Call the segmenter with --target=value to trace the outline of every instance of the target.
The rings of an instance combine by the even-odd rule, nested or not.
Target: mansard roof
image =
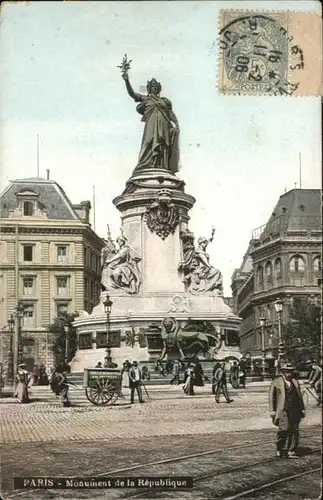
[[[267,223],[254,231],[252,236],[256,239],[261,239],[265,238],[271,234],[287,231],[310,231],[322,229],[322,211],[321,190],[317,189],[294,189],[281,195]]]
[[[12,180],[0,195],[0,218],[8,218],[10,211],[14,210],[17,206],[17,195],[21,195],[28,196],[28,192],[33,197],[37,196],[37,201],[40,207],[46,210],[48,219],[57,220],[80,220],[74,209],[71,202],[62,188],[58,183],[53,180],[31,177],[33,178],[20,179]]]

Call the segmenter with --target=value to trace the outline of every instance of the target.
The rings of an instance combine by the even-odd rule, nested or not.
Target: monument
[[[81,311],[75,322],[78,340],[78,349],[71,364],[72,372],[80,372],[86,367],[92,367],[105,358],[108,346],[108,358],[120,367],[125,359],[151,363],[159,359],[177,359],[198,356],[202,359],[240,358],[238,332],[240,320],[223,300],[222,273],[211,264],[207,249],[214,237],[214,229],[210,238],[200,236],[195,244],[195,236],[189,229],[189,213],[195,202],[194,197],[185,192],[185,183],[177,176],[179,161],[179,124],[170,100],[160,96],[161,84],[153,78],[147,82],[147,95],[136,93],[130,84],[129,75],[130,63],[125,55],[120,68],[127,92],[137,104],[136,109],[144,123],[143,135],[137,164],[121,195],[112,201],[121,214],[121,233],[114,242],[109,233],[102,257],[102,291],[100,301],[91,314]],[[107,310],[106,296],[112,301],[111,310]]]

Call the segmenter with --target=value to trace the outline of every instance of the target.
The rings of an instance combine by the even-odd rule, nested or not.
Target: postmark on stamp
[[[250,95],[283,95],[287,96],[322,95],[322,86],[321,63],[322,59],[321,20],[317,14],[306,12],[255,12],[236,10],[220,10],[220,28],[219,37],[220,51],[218,85],[220,91],[225,94]]]

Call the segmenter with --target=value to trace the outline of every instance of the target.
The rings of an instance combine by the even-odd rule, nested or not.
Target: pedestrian
[[[55,376],[56,394],[58,393],[60,397],[60,399],[64,407],[68,407],[70,406],[70,402],[68,396],[69,387],[68,380],[67,378],[70,371],[70,366],[66,363],[64,363],[59,366],[56,371]]]
[[[318,405],[322,404],[321,403],[321,399],[322,393],[321,395],[322,381],[322,370],[316,360],[313,360],[308,380],[310,387],[313,387],[316,393],[318,400]]]
[[[137,361],[133,361],[131,368],[129,370],[129,384],[131,391],[131,404],[134,404],[134,396],[135,390],[136,390],[138,397],[138,399],[140,403],[144,403],[142,395],[141,384],[142,386],[142,374],[140,369],[139,369]]]
[[[130,392],[130,390],[129,371],[131,367],[131,363],[127,360],[125,360],[122,367],[120,377],[121,375],[121,391],[124,397],[125,396],[129,396]]]
[[[202,365],[197,357],[195,362],[194,377],[194,385],[200,387],[204,386],[204,374]]]
[[[186,370],[186,380],[183,387],[183,391],[188,395],[194,395],[194,378],[195,364],[191,362],[189,362],[187,367]]]
[[[17,385],[15,390],[14,397],[16,397],[19,403],[23,404],[29,402],[28,388],[29,380],[29,375],[27,370],[26,369],[26,364],[23,363],[19,365],[17,375],[16,374]]]
[[[48,376],[46,372],[46,368],[44,364],[40,364],[39,369],[39,380],[38,384],[41,386],[46,386],[49,384],[49,380]]]
[[[217,372],[218,368],[221,366],[219,362],[216,362],[213,368],[212,375],[212,394],[215,394],[216,389],[217,381],[215,377],[215,375]]]
[[[175,360],[173,366],[173,377],[169,384],[172,384],[179,385],[180,381],[180,364],[179,360]]]
[[[298,458],[297,451],[299,436],[299,426],[301,419],[305,417],[305,409],[299,383],[293,375],[295,368],[288,363],[281,366],[280,373],[272,382],[270,387],[269,396],[270,414],[274,425],[278,428],[276,446],[276,455],[278,459],[285,456],[288,458]]]
[[[243,360],[239,363],[238,367],[239,377],[239,387],[242,386],[242,388],[246,388],[246,377],[247,371],[246,364]]]
[[[229,397],[227,387],[226,372],[225,367],[225,363],[223,362],[217,369],[215,373],[214,372],[215,392],[215,399],[216,403],[220,403],[220,398],[222,392],[228,404],[234,401]]]
[[[149,370],[147,366],[143,366],[142,369],[142,380],[150,380],[150,375]]]
[[[233,388],[239,388],[239,367],[237,363],[237,361],[233,361],[233,363],[231,367],[230,368],[230,382]]]
[[[34,364],[32,372],[31,381],[30,385],[33,386],[37,386],[39,382],[39,368],[37,364]]]

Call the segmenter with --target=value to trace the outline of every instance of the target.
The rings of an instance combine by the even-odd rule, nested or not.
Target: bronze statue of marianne
[[[171,102],[166,97],[160,97],[161,88],[161,84],[153,78],[147,82],[147,96],[134,92],[129,80],[128,71],[130,68],[130,63],[125,55],[121,64],[122,76],[125,82],[127,91],[131,98],[138,103],[136,110],[142,116],[142,120],[145,124],[140,152],[137,166],[135,168],[134,172],[146,169],[164,169],[172,173],[178,172],[179,154],[179,126],[178,121],[173,111]]]

